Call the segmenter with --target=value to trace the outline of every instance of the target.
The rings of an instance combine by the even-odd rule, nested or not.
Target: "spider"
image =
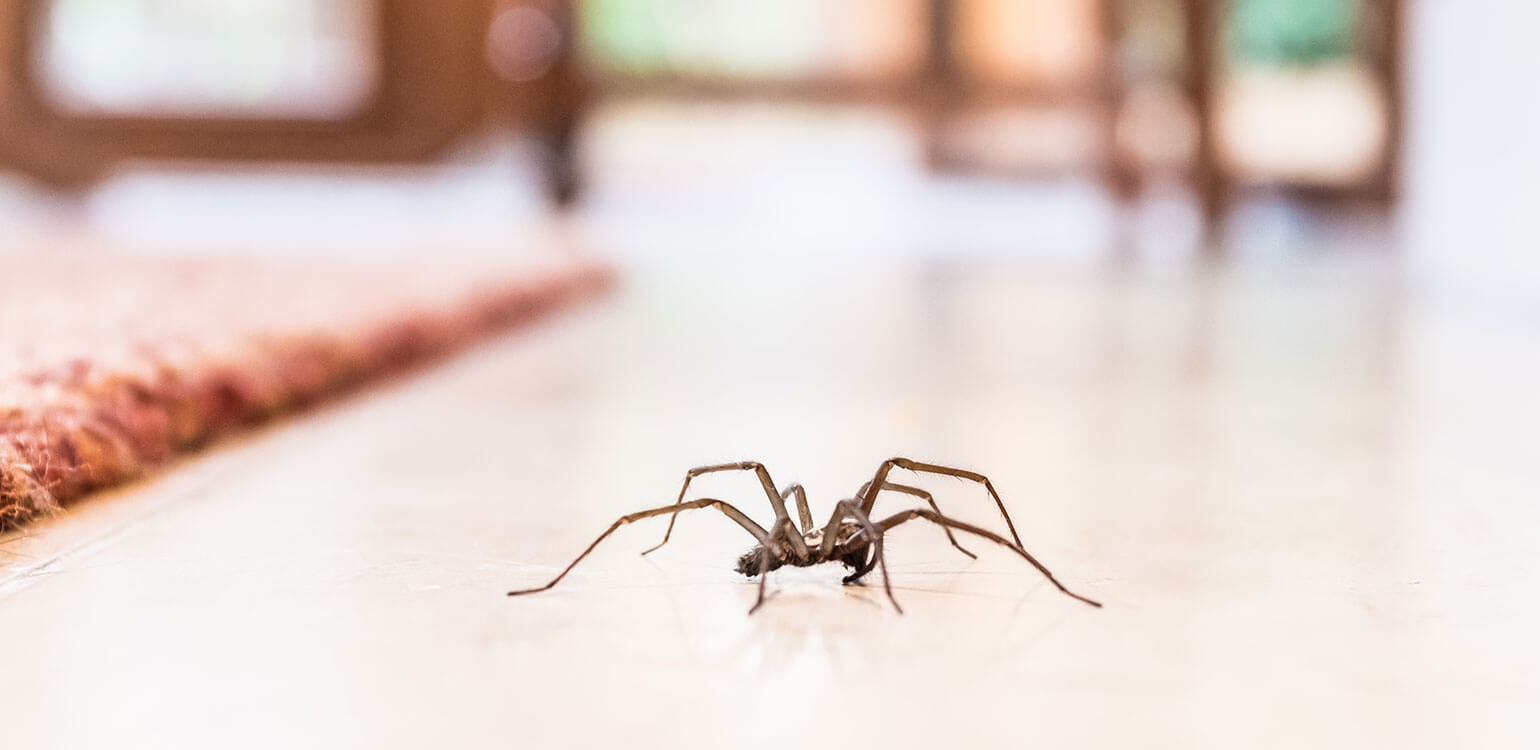
[[[758,577],[758,598],[748,614],[754,614],[764,603],[767,573],[783,566],[807,567],[837,561],[853,571],[842,582],[854,585],[875,568],[880,569],[885,593],[896,611],[904,612],[893,595],[883,552],[884,533],[896,526],[918,518],[940,525],[953,546],[972,559],[977,556],[960,545],[953,534],[954,528],[1005,546],[1031,564],[1063,593],[1096,608],[1102,604],[1068,590],[1045,566],[1025,550],[1002,501],[988,478],[976,472],[894,457],[881,464],[872,480],[862,485],[855,497],[839,501],[828,522],[821,529],[815,526],[802,486],[794,483],[778,493],[767,469],[759,462],[749,461],[699,467],[688,470],[675,504],[631,513],[620,517],[552,580],[538,587],[507,592],[510,597],[546,591],[557,584],[605,539],[625,524],[669,513],[671,520],[661,542],[641,554],[646,555],[667,544],[680,512],[713,506],[756,538],[756,545],[737,560],[736,571],[749,578]],[[923,489],[886,481],[894,468],[960,478],[982,484],[994,500],[1010,532],[1011,540],[987,530],[943,515],[931,494]],[[701,475],[732,471],[754,472],[777,516],[769,532],[735,507],[719,499],[705,498],[683,501],[692,481]],[[931,509],[910,509],[876,522],[868,516],[882,492],[907,494],[924,500]],[[801,526],[800,532],[795,528],[786,506],[787,498],[794,498]]]

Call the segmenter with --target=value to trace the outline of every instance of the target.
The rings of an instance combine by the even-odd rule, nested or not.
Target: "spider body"
[[[764,562],[767,558],[765,544],[757,544],[739,557],[735,570],[749,579],[788,565],[795,567],[810,567],[836,561],[853,571],[844,583],[853,583],[870,571],[874,561],[871,542],[861,536],[861,526],[854,521],[846,520],[839,526],[833,558],[819,554],[825,530],[818,528],[802,533],[803,540],[810,553],[806,560],[787,556],[785,544],[776,545],[768,554],[769,566],[765,567]]]
[[[756,545],[738,559],[736,570],[747,577],[759,577],[758,596],[750,615],[764,603],[767,574],[783,566],[806,567],[837,561],[853,571],[843,581],[851,585],[876,568],[881,570],[885,593],[897,611],[902,612],[891,591],[883,550],[885,532],[910,520],[925,519],[941,527],[954,547],[971,558],[976,556],[956,542],[954,529],[1000,544],[1026,560],[1064,594],[1098,608],[1101,604],[1069,590],[1023,547],[1005,506],[988,478],[975,472],[895,457],[881,464],[873,479],[863,485],[853,498],[839,501],[829,521],[821,527],[815,525],[802,486],[795,484],[778,493],[766,467],[753,461],[699,467],[688,471],[675,504],[627,514],[618,519],[551,581],[540,587],[507,592],[512,597],[551,589],[611,533],[637,520],[668,514],[671,520],[662,542],[642,553],[647,554],[667,544],[679,512],[710,507],[715,508],[756,538]],[[1011,540],[989,530],[942,515],[932,495],[923,489],[886,481],[893,469],[955,477],[982,484],[993,499],[1011,535]],[[773,526],[767,531],[735,507],[714,497],[685,501],[691,481],[700,475],[728,471],[754,472],[777,516]],[[875,522],[870,515],[879,496],[885,493],[906,494],[923,499],[931,509],[909,509]],[[794,499],[801,527],[795,525],[785,505],[788,498]]]

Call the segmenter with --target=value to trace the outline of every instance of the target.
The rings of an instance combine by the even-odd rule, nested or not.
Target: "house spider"
[[[679,512],[708,507],[716,508],[755,537],[757,545],[738,559],[736,570],[747,577],[759,576],[758,596],[749,614],[755,613],[765,601],[765,581],[769,572],[787,565],[806,567],[836,561],[853,570],[842,582],[853,585],[875,568],[881,570],[884,590],[895,610],[903,613],[891,590],[883,552],[884,533],[909,520],[924,519],[940,525],[953,546],[971,558],[977,557],[957,542],[953,528],[1001,544],[1027,561],[1063,593],[1092,606],[1101,607],[1100,603],[1070,591],[1024,548],[1003,503],[987,477],[974,472],[895,457],[881,464],[873,479],[863,485],[854,498],[839,501],[829,521],[821,528],[816,528],[802,487],[795,483],[779,494],[766,468],[758,462],[748,461],[689,469],[675,504],[622,515],[552,580],[540,587],[507,592],[509,597],[550,590],[606,538],[622,526],[644,519],[670,513],[670,523],[661,542],[641,554],[651,553],[668,542]],[[894,468],[961,478],[982,484],[994,500],[1010,532],[1010,540],[985,529],[942,515],[931,493],[919,488],[886,481]],[[727,502],[712,498],[683,501],[692,480],[702,475],[730,471],[751,471],[757,476],[777,517],[769,532]],[[922,498],[931,509],[910,509],[876,522],[868,516],[882,492],[896,492]],[[796,529],[786,507],[787,498],[794,498],[802,531]]]

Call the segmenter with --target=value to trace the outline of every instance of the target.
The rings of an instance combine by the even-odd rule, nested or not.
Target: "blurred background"
[[[1390,250],[1437,274],[1533,290],[1540,263],[1525,247],[1540,100],[1528,80],[1540,62],[1524,35],[1540,12],[1518,0],[1142,0],[583,0],[455,0],[430,4],[393,0],[5,0],[0,3],[0,214],[7,246],[66,241],[77,235],[162,247],[336,248],[375,252],[502,243],[555,225],[578,230],[597,250],[636,255],[686,248],[717,254],[983,253],[1088,258],[1195,258],[1324,250],[1323,244]]]
[[[507,735],[550,746],[638,744],[645,729],[688,708],[714,746],[784,746],[762,718],[793,715],[806,736],[856,727],[871,746],[1045,746],[1508,747],[1538,735],[1534,528],[1539,527],[1540,217],[1540,2],[1515,0],[0,0],[0,253],[155,251],[237,270],[233,257],[342,255],[417,260],[462,255],[597,257],[618,267],[618,287],[591,312],[504,339],[429,374],[232,448],[228,475],[215,457],[103,503],[83,503],[38,537],[0,545],[31,588],[6,600],[0,642],[26,644],[0,692],[22,747],[80,724],[84,746],[131,745],[149,723],[199,747],[239,726],[251,746],[290,745],[296,731],[326,746],[469,744]],[[748,542],[706,518],[645,564],[635,558],[659,527],[622,534],[550,594],[508,602],[503,591],[544,581],[618,514],[672,501],[686,467],[752,458],[807,486],[819,517],[895,453],[989,472],[1034,550],[1073,586],[1109,603],[1095,612],[1059,597],[1001,555],[969,567],[930,529],[895,530],[894,585],[910,614],[890,619],[875,591],[777,572],[777,601],[746,619],[754,588],[725,566]],[[44,280],[9,280],[38,300],[20,318],[0,305],[0,337],[66,310],[91,321],[114,315],[73,282],[80,255]],[[220,322],[215,293],[130,297],[144,318]],[[938,482],[948,513],[997,524],[984,496]],[[735,501],[769,526],[754,486],[693,487]]]

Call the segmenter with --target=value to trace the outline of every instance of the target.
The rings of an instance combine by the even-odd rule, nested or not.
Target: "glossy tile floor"
[[[634,263],[620,291],[601,304],[187,462],[158,480],[96,500],[0,546],[0,724],[5,747],[783,747],[789,745],[873,747],[1533,747],[1540,738],[1539,544],[1540,333],[1510,315],[1408,283],[1386,257],[1327,256],[1205,269],[972,259],[849,265],[804,260]],[[640,559],[666,525],[661,519],[624,528],[554,591],[512,600],[503,591],[545,581],[622,512],[670,503],[686,467],[725,460],[762,459],[779,482],[804,481],[820,517],[892,454],[965,465],[992,475],[1029,547],[1070,585],[1108,604],[1097,611],[1062,596],[1004,551],[974,540],[977,562],[957,554],[934,527],[895,530],[888,554],[902,617],[871,587],[840,587],[837,567],[776,572],[769,604],[749,618],[755,587],[731,570],[750,538],[710,511],[684,517],[669,548]],[[985,495],[964,482],[926,480],[948,512],[998,528]],[[746,477],[714,477],[697,485],[766,519],[769,509]]]

